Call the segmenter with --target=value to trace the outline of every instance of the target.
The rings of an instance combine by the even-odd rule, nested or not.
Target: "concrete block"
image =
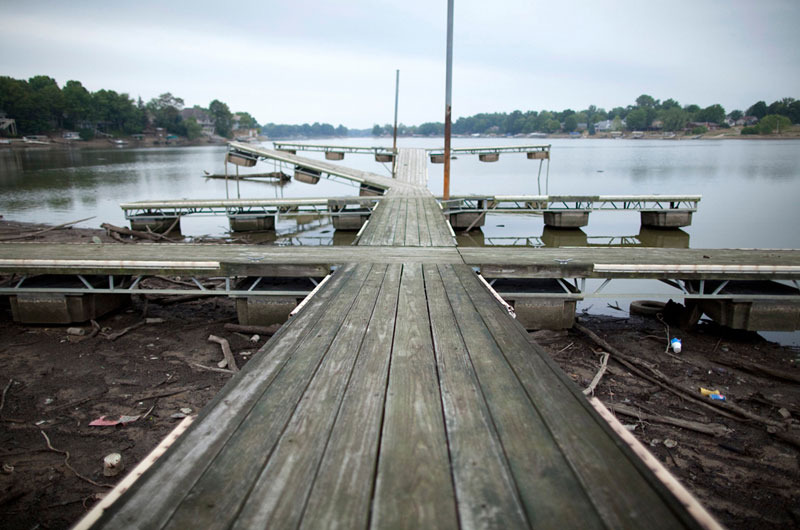
[[[320,179],[321,173],[310,169],[303,168],[297,167],[294,173],[294,179],[297,181],[306,183],[311,184],[317,184]]]
[[[565,210],[563,211],[544,211],[543,216],[545,226],[557,228],[579,228],[588,225],[589,214],[589,210]]]
[[[369,218],[369,213],[360,214],[356,213],[351,214],[332,216],[333,225],[335,230],[340,230],[359,231]]]
[[[566,295],[564,288],[554,279],[496,279],[492,287],[501,297],[514,307],[516,318],[527,330],[538,329],[558,330],[571,328],[574,323],[577,299],[573,297],[560,297],[551,295]],[[545,297],[525,296],[514,297],[513,293],[523,293],[549,295]]]
[[[678,228],[691,225],[692,211],[684,210],[641,210],[641,225],[646,227],[659,228]]]
[[[479,160],[483,162],[495,162],[499,160],[499,153],[485,153],[483,154],[479,154]]]
[[[393,162],[394,156],[395,155],[389,154],[382,154],[379,153],[375,154],[375,161],[377,162],[386,163]]]
[[[459,213],[449,213],[449,219],[450,223],[454,230],[466,230],[474,222],[473,228],[479,228],[485,224],[486,215],[482,215],[482,212],[461,212]]]
[[[533,298],[518,298],[513,304],[517,319],[526,329],[544,329],[553,330],[568,329],[573,326],[575,318],[576,300],[543,298],[539,299]]]
[[[232,214],[228,216],[231,230],[235,232],[258,231],[275,230],[275,215],[248,215]]]
[[[367,185],[362,183],[360,186],[359,196],[380,196],[384,194],[384,190],[383,189]]]
[[[173,217],[150,217],[139,216],[130,219],[131,230],[147,231],[149,230],[158,233],[165,233],[173,224],[179,218]],[[170,233],[175,234],[180,234],[180,219]]]
[[[548,159],[549,157],[549,152],[543,151],[535,151],[531,152],[527,152],[527,159],[535,160],[536,159]]]
[[[280,296],[253,296],[251,297],[241,297],[236,299],[236,304],[238,319],[239,323],[243,325],[257,325],[264,326],[277,323],[281,324],[287,321],[292,310],[298,305],[299,301],[296,297]]]
[[[251,158],[236,154],[232,153],[228,153],[226,156],[226,161],[233,164],[240,166],[247,167],[251,167],[255,166],[256,162],[256,158]]]
[[[99,317],[113,310],[131,303],[129,294],[69,294],[47,293],[21,293],[9,297],[13,320],[17,322],[35,324],[67,324],[85,322]]]
[[[328,160],[334,160],[338,161],[344,159],[344,154],[343,152],[331,151],[326,151],[325,154],[325,158]]]
[[[443,154],[432,154],[431,156],[430,154],[430,159],[431,163],[438,164],[442,164],[445,162],[445,158]]]

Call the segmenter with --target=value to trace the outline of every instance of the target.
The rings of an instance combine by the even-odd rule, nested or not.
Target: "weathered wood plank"
[[[602,528],[602,522],[590,500],[583,491],[583,486],[555,442],[546,424],[510,366],[453,267],[441,267],[440,270],[448,299],[458,317],[458,328],[464,339],[471,360],[508,460],[529,520],[533,527]],[[481,285],[481,303],[496,303]],[[472,273],[468,268],[456,266],[463,274]]]
[[[157,528],[163,526],[180,501],[201,475],[250,412],[257,400],[269,386],[295,351],[295,345],[305,334],[319,326],[320,319],[328,312],[329,305],[349,283],[349,276],[343,271],[336,274],[292,320],[290,324],[283,326],[259,351],[237,376],[231,380],[203,410],[191,427],[149,471],[104,514],[98,524],[107,528]]]
[[[376,306],[368,325],[364,341],[315,481],[302,521],[301,528],[310,529],[327,528],[336,529],[366,528],[368,524],[384,406],[386,388],[394,331],[401,271],[401,265],[389,265]]]
[[[305,390],[334,339],[363,285],[370,265],[349,267],[343,272],[348,278],[336,298],[314,327],[293,345],[293,352],[282,368],[279,375],[258,399],[247,416],[178,506],[167,527],[172,528],[184,528],[202,520],[204,528],[227,528],[232,522],[258,475],[265,465],[281,434],[295,410]],[[220,484],[237,484],[240,488],[220,496]]]
[[[442,409],[424,290],[421,265],[404,265],[399,294],[397,318],[403,325],[397,326],[394,339],[372,512],[371,527],[376,528],[457,528],[456,502],[451,479]]]
[[[433,228],[430,223],[430,219],[427,214],[426,207],[427,202],[426,198],[420,198],[416,201],[417,211],[419,242],[420,246],[431,246],[432,244],[431,232]]]
[[[400,240],[396,239],[394,242],[395,245],[408,246],[420,246],[420,224],[418,216],[418,208],[419,198],[410,198],[406,200],[407,206],[405,236],[405,240]]]
[[[555,443],[570,464],[606,525],[612,528],[643,526],[651,528],[673,528],[685,525],[696,527],[698,523],[688,517],[685,511],[663,486],[611,432],[605,421],[597,415],[582,395],[553,363],[529,338],[526,332],[486,290],[469,267],[455,265],[454,270],[497,344],[552,434]],[[621,495],[608,484],[622,484],[629,494]]]
[[[367,329],[365,324],[370,320],[386,270],[386,266],[373,266],[350,311],[308,386],[289,423],[283,431],[276,447],[248,496],[247,500],[237,516],[232,528],[296,528],[299,523],[321,459],[359,351]],[[370,265],[360,265],[359,269],[369,270]],[[307,350],[304,355],[313,353]]]
[[[393,238],[384,240],[383,243],[387,245],[393,245],[395,246],[402,245],[405,240],[406,236],[408,209],[408,198],[402,198],[392,199],[398,202],[398,210],[394,219],[395,227]]]
[[[457,318],[445,292],[439,269],[434,265],[423,265],[428,306],[439,375],[448,442],[452,463],[452,471],[458,503],[459,520],[462,526],[468,528],[521,528],[529,526],[512,474],[496,431],[458,325]],[[456,279],[451,270],[443,269],[442,273]],[[458,319],[463,318],[464,311],[460,306],[457,310]],[[532,440],[519,440],[527,446]]]

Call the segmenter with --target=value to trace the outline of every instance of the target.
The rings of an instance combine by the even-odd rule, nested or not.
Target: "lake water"
[[[666,245],[699,248],[800,248],[800,142],[788,140],[649,140],[519,139],[455,138],[452,147],[552,144],[549,178],[537,182],[538,161],[527,160],[524,154],[503,154],[497,163],[482,163],[473,155],[462,155],[451,164],[451,194],[534,194],[547,191],[552,194],[699,194],[703,196],[691,226],[673,233]],[[127,224],[118,203],[151,199],[213,199],[227,196],[224,180],[203,179],[204,172],[223,173],[225,146],[144,149],[0,150],[0,212],[6,219],[56,224],[96,216],[78,226],[97,227],[102,223]],[[459,244],[544,244],[550,246],[599,245],[625,243],[655,245],[660,235],[640,231],[638,213],[592,213],[585,229],[568,235],[544,228],[541,216],[490,215],[481,231],[459,240]],[[281,186],[257,182],[229,183],[227,194],[244,198],[335,196],[357,194],[353,186],[323,179],[315,186],[293,182]],[[299,227],[290,219],[280,222],[278,244],[334,244],[332,227],[323,221]],[[181,222],[185,236],[224,235],[229,228],[224,217],[187,217]],[[372,156],[348,154],[341,164],[389,176],[390,166],[374,162]],[[391,139],[364,138],[312,141],[332,145],[391,146]],[[429,187],[434,194],[441,194],[443,164],[429,164]],[[399,147],[442,147],[442,139],[399,139]],[[241,173],[273,171],[272,163],[262,163]],[[323,159],[322,153],[300,153],[307,157]]]

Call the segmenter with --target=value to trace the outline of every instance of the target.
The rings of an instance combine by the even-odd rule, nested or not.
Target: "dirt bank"
[[[196,366],[215,367],[222,358],[220,346],[207,340],[212,333],[229,340],[239,367],[266,341],[226,331],[224,324],[236,320],[233,302],[223,298],[164,305],[148,302],[145,316],[164,320],[142,325],[111,341],[112,334],[144,321],[145,303],[138,297],[132,305],[97,321],[103,332],[91,337],[67,334],[67,326],[36,326],[13,323],[7,305],[0,306],[0,391],[4,392],[0,412],[0,511],[4,528],[68,528],[109,489],[90,483],[111,484],[121,477],[103,477],[102,458],[113,451],[121,454],[127,469],[133,468],[177,423],[182,414],[195,414],[231,377]],[[728,418],[669,391],[612,360],[594,392],[606,405],[632,408],[634,417],[616,413],[623,423],[726,525],[732,528],[771,528],[800,526],[800,474],[798,470],[798,447],[779,438],[759,422]],[[754,364],[798,379],[800,351],[768,342],[752,333],[733,333],[704,322],[693,331],[679,331],[684,346],[681,354],[665,354],[666,330],[662,321],[620,313],[620,318],[583,315],[580,323],[641,363],[645,372],[652,368],[700,398],[699,387],[717,390],[741,407],[782,426],[800,416],[800,387],[798,382],[752,372]],[[587,387],[600,366],[599,347],[582,333],[570,332],[537,332],[533,336],[580,387]],[[101,230],[66,229],[39,233],[37,241],[87,241],[94,237],[118,245]],[[35,231],[44,227],[0,221],[0,239]],[[665,417],[675,418],[725,432],[717,436],[658,422]],[[123,426],[89,426],[93,420],[124,415],[139,417]],[[53,448],[70,453],[68,468],[64,454],[48,449],[45,432]],[[92,326],[80,326],[91,334]]]

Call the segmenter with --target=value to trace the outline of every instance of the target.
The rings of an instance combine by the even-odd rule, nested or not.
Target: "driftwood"
[[[122,238],[119,234],[119,233],[111,231],[107,231],[108,235],[113,239],[121,243],[128,244],[134,244],[134,241],[129,240]]]
[[[155,241],[160,240],[155,234],[147,232],[139,231],[134,230],[109,224],[110,223],[103,223],[100,228],[104,228],[108,233],[114,233],[122,235],[126,235]]]
[[[0,416],[2,416],[2,412],[5,404],[6,395],[13,383],[13,379],[9,379],[8,383],[4,388],[2,392],[2,397],[0,397]]]
[[[105,229],[110,234],[126,235],[143,239],[147,239],[151,241],[163,241],[174,242],[174,240],[169,238],[162,234],[154,232],[150,230],[146,231],[141,231],[129,229],[124,227],[120,227],[107,223],[103,223],[100,227]],[[179,216],[172,225],[168,228],[167,233],[172,230],[180,219]]]
[[[21,239],[25,239],[33,237],[55,230],[73,225],[82,222],[90,220],[96,218],[93,216],[88,218],[77,220],[46,228],[38,231],[25,234],[22,234],[0,238],[0,241],[7,241]]]
[[[730,419],[739,419],[737,416],[715,408],[712,404],[718,402],[709,402],[697,397],[692,390],[685,389],[673,383],[669,378],[659,371],[647,366],[635,359],[624,354],[587,328],[577,323],[573,326],[580,331],[608,352],[612,354],[614,360],[636,375],[657,385],[683,398],[690,400],[723,416]],[[639,366],[654,373],[651,375],[636,366]]]
[[[166,391],[155,393],[151,393],[138,396],[131,400],[136,402],[167,397],[183,393],[189,391],[198,391],[203,390],[207,388],[212,385],[207,384],[207,385],[199,387],[194,386],[190,386],[182,387]]]
[[[187,295],[183,295],[168,297],[151,298],[150,301],[160,305],[171,305],[186,302],[193,301],[199,299],[206,298],[210,295],[206,294],[189,294]]]
[[[105,334],[103,336],[107,339],[113,341],[121,337],[131,331],[145,325],[146,322],[143,320],[118,332]]]
[[[57,449],[53,447],[47,435],[44,431],[40,431],[46,441],[48,450],[65,455],[64,465],[80,479],[93,485],[98,487],[109,488],[113,488],[113,485],[99,483],[89,478],[82,475],[70,465],[69,461],[70,459],[70,453],[67,451]]]
[[[729,434],[731,430],[720,424],[711,423],[707,424],[683,419],[653,414],[649,414],[621,404],[606,404],[606,406],[615,412],[631,417],[653,422],[672,425],[702,433],[717,436],[723,436]]]
[[[600,368],[594,377],[590,384],[583,392],[584,395],[594,395],[594,391],[606,371],[609,357],[609,353],[602,353],[602,359]]]
[[[238,372],[239,370],[229,344],[227,340],[210,334],[208,341],[216,343],[220,345],[225,359],[218,364],[219,368],[224,368],[226,367],[234,372]]]
[[[794,374],[788,371],[777,370],[772,368],[740,359],[735,360],[716,358],[713,362],[744,371],[758,375],[766,376],[782,380],[796,383],[800,383],[800,375]]]
[[[236,373],[231,370],[214,367],[206,366],[198,363],[190,362],[190,365],[200,369],[210,371],[229,374],[233,374]]]
[[[609,344],[590,330],[577,323],[573,326],[613,355],[612,358],[633,372],[684,398],[711,409],[721,415],[735,419],[746,419],[758,422],[767,427],[768,432],[785,441],[800,447],[800,439],[782,430],[786,427],[783,423],[761,416],[728,401],[705,401],[695,396],[695,391],[681,386],[673,382],[664,374],[655,368],[649,367],[634,358],[623,353]],[[645,374],[637,365],[649,371],[652,375]]]
[[[243,325],[228,323],[223,326],[228,331],[235,332],[261,334],[259,335],[272,336],[280,329],[281,325],[279,324],[275,324],[267,326]]]

